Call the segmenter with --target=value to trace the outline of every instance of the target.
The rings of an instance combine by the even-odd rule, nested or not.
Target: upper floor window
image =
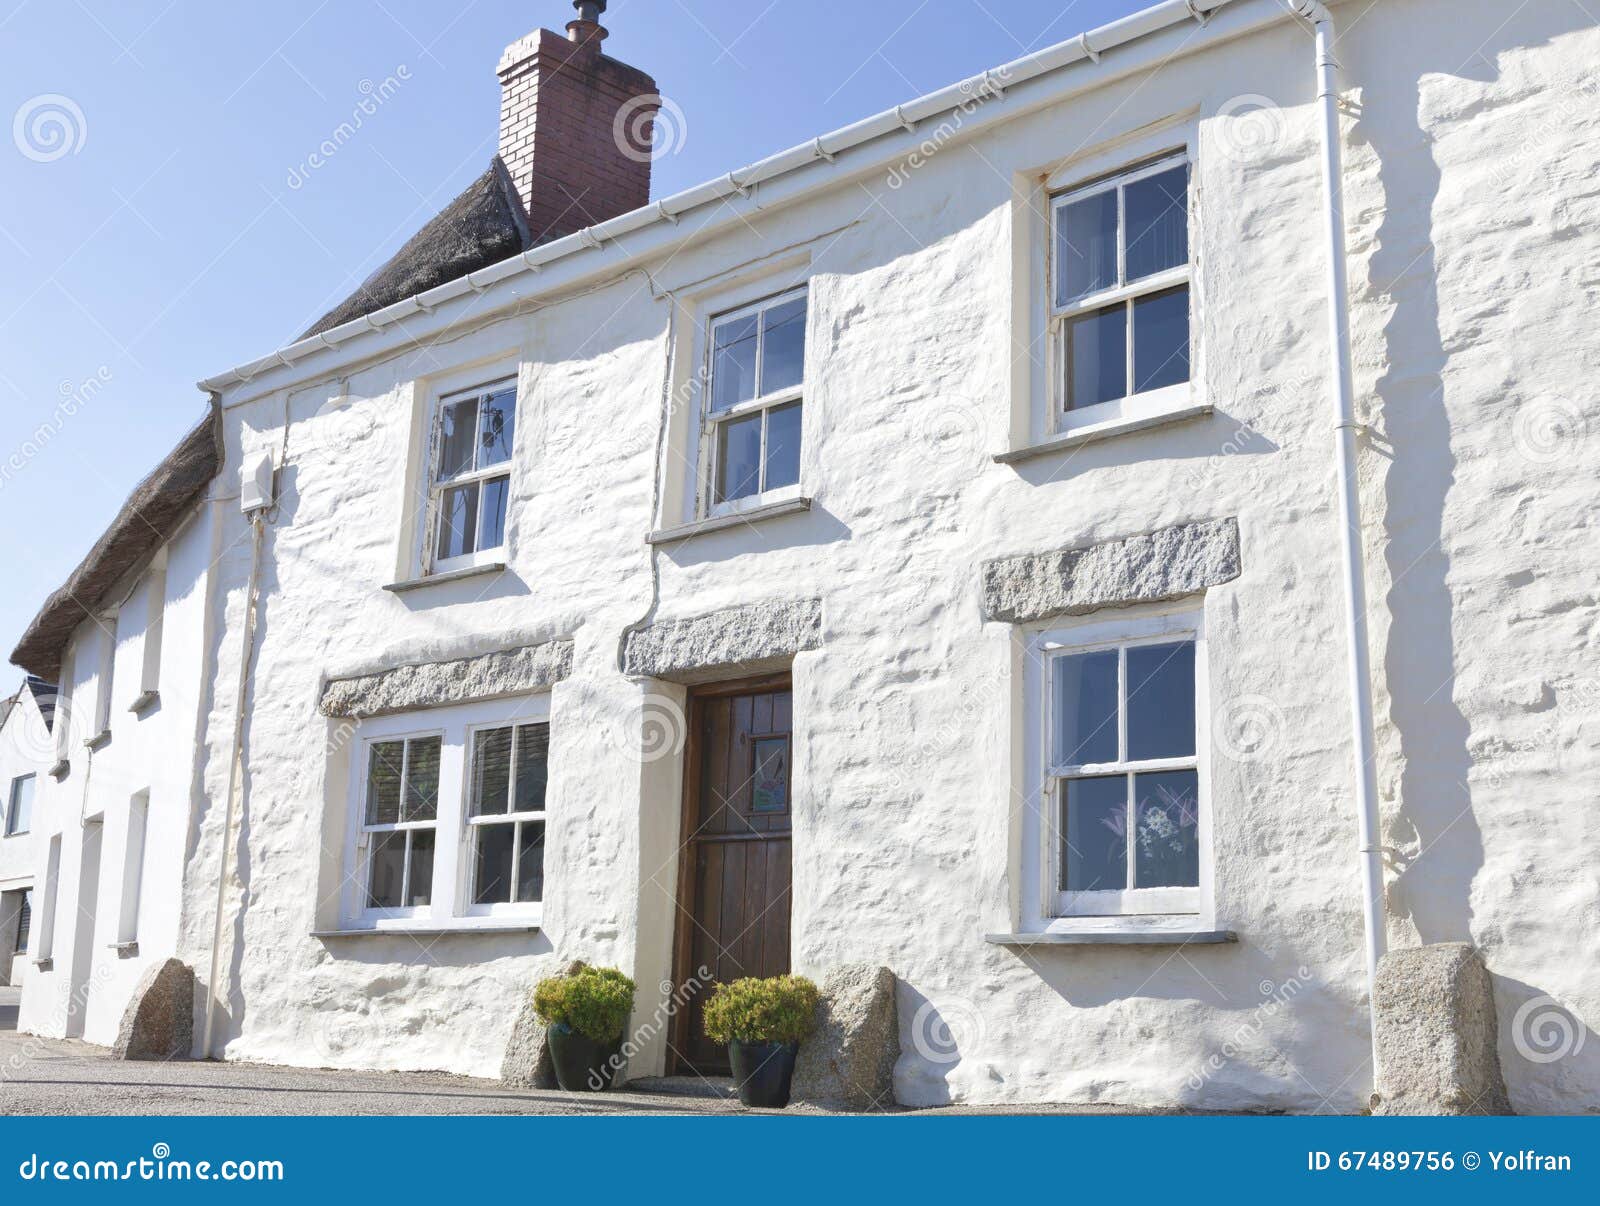
[[[32,773],[16,778],[11,782],[7,803],[4,832],[7,837],[29,833],[31,826],[31,814],[36,778]]]
[[[799,486],[808,299],[807,289],[803,287],[713,318],[707,350],[706,427],[709,457],[708,510],[712,513],[728,511],[747,500],[774,501],[773,495]]]
[[[505,545],[516,406],[516,382],[511,380],[444,397],[437,406],[430,502],[435,515],[431,564],[435,572],[464,568],[485,562]]]
[[[1058,404],[1067,426],[1129,416],[1129,410],[1157,409],[1171,392],[1185,390],[1190,379],[1190,260],[1188,226],[1190,165],[1185,155],[1170,156],[1060,194],[1052,203],[1054,240],[1052,306]]]

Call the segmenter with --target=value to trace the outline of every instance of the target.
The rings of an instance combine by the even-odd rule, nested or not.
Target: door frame
[[[748,694],[794,689],[790,671],[691,685],[688,691],[680,818],[678,864],[672,962],[672,980],[674,996],[691,973],[693,931],[689,919],[693,906],[694,847],[690,835],[698,803],[700,783],[700,738],[703,706],[708,701]],[[691,1011],[686,1003],[671,1016],[665,1073],[670,1076],[690,1072],[680,1053],[687,1051],[687,1030]],[[793,720],[791,720],[790,774],[793,779]]]

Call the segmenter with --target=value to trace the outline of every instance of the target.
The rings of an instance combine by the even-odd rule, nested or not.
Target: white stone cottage
[[[39,775],[49,764],[47,760],[51,746],[50,719],[54,706],[55,687],[30,676],[12,697],[0,701],[0,986],[20,986],[26,971],[26,951],[32,926],[33,904],[34,845],[32,836],[34,805]]]
[[[1597,601],[1594,370],[1599,366],[1600,120],[1593,79],[1600,27],[1573,3],[1171,1],[672,197],[651,201],[644,151],[656,85],[600,52],[599,3],[507,50],[500,153],[490,170],[355,295],[295,344],[209,380],[222,447],[211,494],[185,498],[210,560],[169,558],[161,692],[187,691],[169,726],[137,742],[149,765],[109,775],[103,868],[133,781],[150,776],[149,814],[189,809],[143,877],[161,888],[162,945],[196,969],[196,1053],[291,1064],[495,1074],[529,985],[574,957],[623,967],[641,986],[632,1076],[718,1070],[691,1008],[649,1025],[698,976],[884,965],[898,977],[897,1100],[1355,1110],[1372,1092],[1369,961],[1381,950],[1472,942],[1492,972],[1503,1076],[1519,1111],[1600,1110],[1600,1043],[1539,1048],[1546,1024],[1600,1022]],[[74,746],[69,774],[41,785],[35,807],[64,853],[36,878],[71,917],[91,757]],[[60,932],[54,970],[28,979],[23,1022],[42,1029],[75,959]],[[93,691],[92,625],[65,641],[75,713]],[[1323,106],[1312,24],[1338,60],[1339,93]],[[90,1039],[127,1003],[120,979],[88,1013]],[[1334,224],[1321,119],[1337,102]],[[50,639],[17,660],[49,675]]]

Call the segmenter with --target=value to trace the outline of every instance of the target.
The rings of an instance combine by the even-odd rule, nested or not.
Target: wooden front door
[[[683,859],[678,920],[677,983],[686,986],[702,967],[708,969],[713,983],[786,974],[790,966],[791,814],[791,746],[792,698],[787,678],[697,690],[691,694],[686,769]],[[674,1071],[724,1076],[729,1070],[726,1049],[705,1038],[702,1006],[712,990],[709,983],[689,994],[689,1007],[678,1014],[673,1047]]]

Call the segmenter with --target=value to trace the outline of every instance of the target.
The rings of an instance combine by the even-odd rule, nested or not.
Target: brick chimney
[[[499,154],[522,200],[533,240],[542,243],[646,205],[650,197],[652,123],[659,105],[656,84],[648,74],[602,54],[601,45],[609,33],[597,20],[607,7],[605,0],[577,0],[578,17],[566,26],[566,36],[541,28],[507,48],[498,67],[502,95]]]

